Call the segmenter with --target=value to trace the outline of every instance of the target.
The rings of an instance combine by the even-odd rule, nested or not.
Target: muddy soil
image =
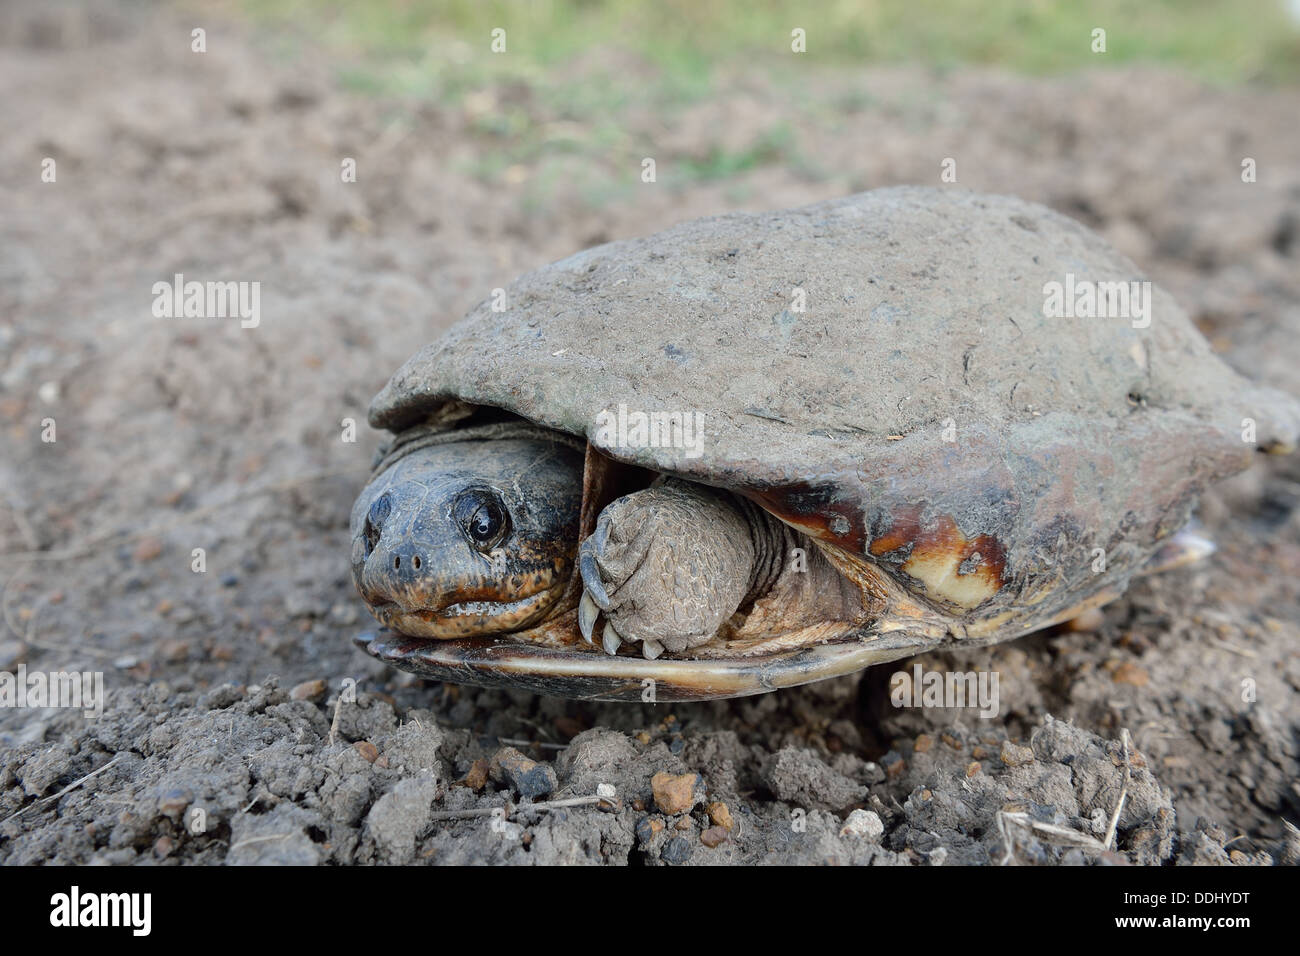
[[[1105,72],[1035,81],[996,72],[813,71],[795,88],[755,72],[722,78],[714,95],[666,117],[630,110],[637,155],[656,156],[659,179],[598,208],[581,200],[581,156],[545,203],[523,202],[525,182],[485,184],[465,170],[500,145],[472,115],[508,98],[547,122],[547,103],[515,88],[485,91],[469,108],[344,93],[323,56],[276,60],[237,23],[210,27],[208,54],[189,52],[190,21],[147,7],[13,2],[0,11],[0,86],[12,93],[0,101],[0,570],[4,619],[0,671],[102,671],[109,698],[98,719],[67,709],[0,709],[0,863],[839,863],[1295,863],[1300,804],[1300,463],[1278,458],[1206,494],[1200,518],[1221,549],[1203,565],[1141,582],[1090,631],[1051,631],[985,650],[919,659],[926,669],[998,672],[1000,713],[890,706],[887,669],[757,698],[688,705],[597,705],[419,681],[377,665],[351,644],[367,620],[348,578],[347,514],[381,437],[363,424],[367,402],[406,357],[515,274],[602,240],[642,234],[703,213],[795,205],[881,185],[937,182],[943,159],[956,159],[959,186],[1040,200],[1100,230],[1181,301],[1225,358],[1247,374],[1295,390],[1300,326],[1300,145],[1295,90],[1219,90],[1164,71]],[[152,285],[176,275],[261,282],[261,323],[154,317]],[[759,139],[778,116],[815,167],[762,163],[721,183],[675,175],[689,160]],[[339,181],[342,158],[357,159],[357,183]],[[1256,160],[1257,182],[1242,182],[1243,158]],[[56,182],[41,181],[44,159],[55,160]]]

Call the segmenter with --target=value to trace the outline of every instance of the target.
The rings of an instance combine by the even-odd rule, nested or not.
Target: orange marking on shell
[[[928,596],[965,608],[973,608],[994,596],[1002,586],[1006,560],[1005,550],[994,536],[984,534],[969,538],[963,535],[952,517],[944,514],[922,524],[917,511],[895,515],[889,530],[874,539],[869,546],[869,553],[876,557],[883,557],[910,546],[910,550],[899,566],[909,577],[922,584]]]

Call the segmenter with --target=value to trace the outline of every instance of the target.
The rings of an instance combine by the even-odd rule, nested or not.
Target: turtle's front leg
[[[784,527],[758,508],[734,496],[685,481],[671,479],[612,502],[601,513],[593,534],[579,546],[579,565],[585,588],[579,611],[579,625],[589,642],[599,613],[606,617],[601,643],[607,653],[614,654],[623,642],[641,643],[644,656],[653,659],[666,651],[679,652],[708,642],[745,601],[765,589],[778,571],[786,535]]]

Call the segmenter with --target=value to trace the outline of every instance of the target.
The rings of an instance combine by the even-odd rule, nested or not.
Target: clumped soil
[[[1300,316],[1300,145],[1292,90],[1214,90],[1175,74],[1126,70],[1033,81],[996,72],[813,71],[796,90],[756,72],[722,78],[717,93],[666,118],[631,109],[624,120],[658,162],[659,179],[599,208],[582,201],[580,166],[545,203],[524,202],[521,183],[484,184],[464,170],[502,145],[465,107],[392,102],[340,92],[320,59],[272,60],[236,25],[213,25],[207,55],[189,52],[189,24],[144,7],[17,3],[0,10],[0,85],[19,94],[0,101],[5,208],[0,220],[0,568],[4,617],[0,669],[104,671],[109,698],[102,718],[62,709],[0,711],[0,863],[736,862],[1245,864],[1296,861],[1300,724],[1300,465],[1279,458],[1206,493],[1200,518],[1221,549],[1203,565],[1140,582],[1089,631],[1056,630],[988,649],[920,659],[926,669],[998,671],[1001,713],[891,707],[887,669],[757,698],[685,705],[601,705],[418,681],[370,661],[350,640],[367,622],[348,578],[347,513],[381,437],[364,427],[365,405],[402,360],[513,275],[601,240],[647,233],[701,213],[795,205],[876,186],[937,180],[943,158],[956,158],[960,185],[1043,201],[1104,233],[1187,307],[1225,358],[1248,375],[1294,389]],[[151,286],[175,275],[262,282],[262,324],[153,318]],[[674,168],[760,139],[777,116],[818,169],[762,164],[724,183],[677,178]],[[549,120],[542,100],[506,87],[492,96]],[[358,183],[340,183],[341,158],[358,159]],[[1259,181],[1242,183],[1242,158],[1256,160]],[[40,182],[45,157],[57,161],[57,182]],[[41,441],[43,419],[55,420],[57,441]],[[357,442],[343,441],[346,418],[358,422]]]

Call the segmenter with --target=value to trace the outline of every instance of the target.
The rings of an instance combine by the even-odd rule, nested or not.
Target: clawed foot
[[[667,651],[676,653],[710,641],[724,621],[734,613],[748,590],[754,554],[747,524],[730,503],[712,491],[684,483],[667,483],[618,499],[603,510],[593,534],[579,546],[579,568],[585,586],[578,610],[578,625],[585,640],[592,644],[599,616],[605,617],[600,643],[607,654],[615,655],[624,643],[640,644],[643,657],[654,660]]]

